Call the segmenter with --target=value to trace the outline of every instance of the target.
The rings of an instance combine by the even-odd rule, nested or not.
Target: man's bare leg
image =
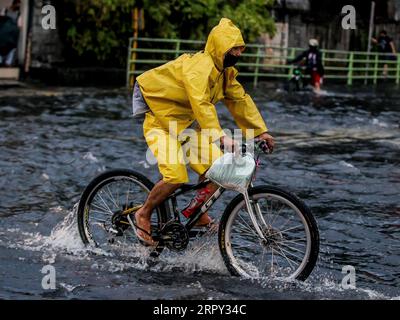
[[[212,220],[208,214],[208,212],[205,212],[196,223],[196,225],[201,226],[208,225]],[[218,188],[219,187],[215,184],[211,182],[206,186],[210,192],[208,196],[206,198],[206,202]],[[199,182],[200,182],[206,179],[205,178],[204,174],[199,177]]]
[[[182,185],[180,184],[173,184],[165,182],[162,180],[156,184],[150,192],[144,204],[135,214],[135,218],[137,226],[149,233],[151,232],[151,215],[153,210],[158,206],[170,195],[177,189]],[[138,229],[137,231],[142,238],[149,244],[153,244],[153,241],[151,237],[142,231]]]
[[[320,83],[318,82],[317,81],[314,85],[314,91],[316,92],[320,92]]]
[[[182,185],[180,184],[173,184],[165,182],[162,180],[156,184],[150,192],[144,204],[135,214],[135,218],[137,226],[149,233],[151,232],[151,219],[152,211],[158,206],[170,195],[177,189]],[[200,218],[196,225],[206,225],[210,223],[211,219],[206,211]],[[149,244],[153,244],[153,240],[149,235],[138,229],[137,231],[142,238]],[[209,183],[206,187],[210,190],[210,194],[205,198],[207,199],[218,189],[217,185],[213,183]],[[199,183],[205,179],[204,175],[199,177]]]
[[[383,73],[384,78],[386,79],[386,78],[388,74],[388,64],[384,64]]]

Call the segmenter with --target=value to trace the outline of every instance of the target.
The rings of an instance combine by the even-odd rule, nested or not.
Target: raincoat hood
[[[145,102],[149,107],[156,120],[154,126],[157,130],[161,128],[169,133],[181,133],[196,121],[199,128],[208,130],[212,136],[210,141],[216,141],[225,134],[220,125],[215,105],[219,101],[223,100],[237,124],[247,138],[251,138],[252,133],[246,134],[247,129],[252,129],[254,137],[268,131],[264,121],[254,102],[241,85],[236,79],[238,72],[234,67],[223,68],[224,56],[231,48],[245,45],[240,31],[229,19],[223,18],[210,32],[205,49],[194,54],[183,54],[174,60],[147,71],[136,78]],[[152,126],[148,120],[146,130],[150,130]],[[171,167],[171,173],[175,170]]]
[[[208,37],[207,42],[205,47],[205,51],[210,54],[218,70],[223,70],[223,63],[225,55],[228,51],[234,47],[239,46],[245,46],[245,44],[240,31],[232,22],[232,21],[226,18],[222,18],[217,26],[213,28]]]

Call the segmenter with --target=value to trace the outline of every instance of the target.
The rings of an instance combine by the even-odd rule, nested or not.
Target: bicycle
[[[291,76],[286,85],[287,87],[287,91],[291,92],[304,90],[303,89],[305,88],[306,84],[302,70],[302,68],[300,65],[296,65],[293,70],[293,72]]]
[[[259,157],[265,150],[267,144],[257,143],[250,154],[255,164],[248,187],[247,192],[238,195],[228,204],[219,222],[218,235],[219,248],[225,264],[231,275],[254,278],[273,276],[291,279],[304,280],[310,275],[317,261],[319,250],[319,231],[315,220],[311,212],[304,202],[289,192],[280,188],[266,185],[253,186],[252,182],[259,166]],[[119,169],[104,172],[91,181],[82,194],[77,211],[79,232],[84,243],[98,246],[133,245],[139,241],[135,235],[131,215],[141,207],[153,186],[152,182],[143,175],[133,170]],[[189,192],[205,187],[211,181],[207,179],[197,184],[185,184],[166,199],[166,201],[156,209],[152,216],[152,238],[159,244],[151,250],[150,257],[157,258],[165,248],[175,251],[185,250],[192,238],[197,236],[194,226],[202,214],[211,208],[226,189],[220,186],[212,196],[189,218],[185,224],[181,222],[180,213],[177,207],[177,197]]]

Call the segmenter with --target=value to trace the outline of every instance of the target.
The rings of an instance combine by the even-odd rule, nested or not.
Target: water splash
[[[42,252],[42,260],[49,264],[53,264],[60,255],[69,259],[83,259],[92,261],[91,269],[112,272],[112,273],[121,272],[134,269],[141,270],[149,270],[157,272],[170,271],[176,269],[186,273],[191,273],[201,271],[211,271],[217,273],[227,273],[223,262],[219,252],[215,234],[204,235],[204,236],[191,242],[186,250],[181,253],[175,252],[165,249],[155,265],[149,265],[148,258],[151,250],[139,244],[124,244],[107,248],[102,248],[91,246],[86,246],[82,241],[80,237],[77,222],[77,214],[78,202],[71,211],[67,211],[61,207],[57,207],[51,208],[51,211],[59,213],[66,211],[67,213],[63,220],[53,228],[48,236],[43,235],[37,232],[24,232],[17,228],[8,228],[6,233],[14,235],[6,237],[14,240],[12,242],[4,243],[7,248],[17,248],[30,251]],[[16,240],[18,234],[21,238]]]
[[[77,226],[76,215],[78,204],[75,204],[73,210],[66,216],[62,222],[57,225],[51,232],[50,236],[44,238],[43,245],[45,247],[64,250],[73,253],[77,253],[85,250],[86,249],[83,243],[80,238]]]
[[[95,273],[101,271],[114,274],[135,271],[141,272],[146,271],[162,273],[179,272],[187,274],[192,274],[198,272],[210,272],[217,275],[230,276],[223,262],[219,249],[215,233],[208,234],[193,240],[184,252],[175,252],[165,249],[155,265],[148,264],[149,249],[140,245],[123,245],[113,250],[85,246],[80,238],[77,223],[77,210],[78,204],[75,204],[72,210],[68,211],[63,220],[56,225],[47,237],[38,233],[21,232],[19,228],[9,228],[6,232],[23,236],[23,241],[15,242],[16,237],[12,235],[13,243],[6,246],[27,250],[42,252],[41,260],[48,264],[54,264],[59,257],[75,260],[84,260],[89,263],[89,272]],[[326,297],[349,297],[353,295],[361,299],[400,299],[400,297],[390,297],[373,289],[365,288],[359,288],[348,290],[343,289],[338,280],[331,274],[327,272],[321,272],[317,268],[309,279],[304,282],[279,278],[259,278],[255,277],[249,281],[263,289],[269,289],[275,292],[306,292],[319,299]],[[63,283],[62,287],[68,291],[74,291],[75,287]],[[55,212],[61,213],[66,210],[59,206],[50,209]]]
[[[87,152],[83,157],[83,159],[87,160],[92,163],[97,163],[100,161],[91,153],[93,152]]]

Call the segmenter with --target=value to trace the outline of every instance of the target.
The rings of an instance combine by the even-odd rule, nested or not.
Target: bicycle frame
[[[195,185],[188,184],[184,184],[164,201],[164,208],[166,215],[166,219],[165,223],[174,220],[180,223],[181,222],[180,213],[177,209],[177,202],[176,198],[180,195],[206,187],[211,182],[210,178],[205,180]],[[205,212],[210,209],[213,205],[220,197],[225,190],[223,187],[219,187],[201,207],[197,209],[195,213],[190,217],[188,222],[184,226],[188,233],[194,227],[196,223]],[[256,202],[255,207],[256,214],[254,213],[253,206],[253,200],[251,200],[246,189],[243,194],[246,205],[247,211],[258,235],[263,240],[267,240],[263,232],[260,228],[257,222],[257,218],[262,221],[265,227],[268,227],[261,213],[261,210]],[[162,251],[163,244],[161,243],[151,252],[150,257],[156,258]],[[256,165],[256,170],[254,170],[251,181],[254,179],[259,163],[258,159],[260,153],[258,153],[257,157],[254,158]],[[252,183],[248,186],[252,188]]]
[[[180,213],[177,209],[177,202],[176,198],[180,195],[203,188],[208,185],[211,181],[209,179],[205,179],[205,180],[195,185],[184,185],[166,199],[166,208],[168,220],[172,220],[172,215],[175,220],[180,222]],[[185,226],[188,232],[193,228],[202,215],[204,213],[212,207],[214,203],[218,200],[225,190],[223,187],[219,187],[201,207],[197,209],[195,213],[191,216]]]
[[[174,193],[168,197],[165,203],[169,203],[169,206],[166,207],[167,215],[170,221],[172,217],[171,210],[175,220],[180,222],[180,214],[177,209],[177,204],[176,197],[185,193],[203,188],[212,181],[207,179],[196,185],[183,185],[180,190]],[[196,223],[205,212],[211,208],[214,204],[220,197],[226,189],[219,187],[210,197],[189,219],[189,220],[185,225],[185,227],[188,232],[194,227]],[[266,227],[267,225],[261,213],[261,211],[257,203],[253,204],[253,200],[250,199],[247,190],[243,195],[250,218],[258,235],[259,235],[261,239],[265,239],[265,237],[257,222],[257,217]],[[253,208],[254,204],[256,214],[255,215]],[[254,178],[255,172],[253,176]],[[252,187],[252,183],[250,186]]]

